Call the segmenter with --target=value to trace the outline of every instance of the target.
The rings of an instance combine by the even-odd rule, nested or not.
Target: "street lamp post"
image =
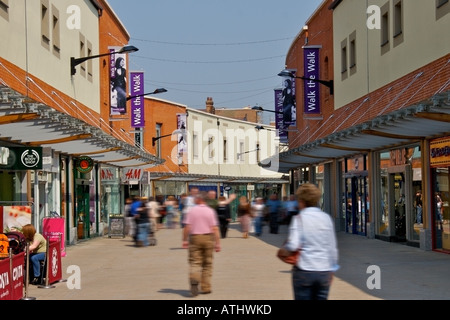
[[[296,76],[293,72],[286,70],[282,70],[278,75],[278,76],[285,77],[289,77],[297,79],[307,80],[319,83],[329,88],[330,90],[330,95],[333,95],[334,93],[334,81],[332,80],[324,80],[309,78],[300,76]]]
[[[152,137],[152,146],[154,147],[157,140],[161,139],[162,138],[171,136],[177,134],[182,134],[185,132],[182,130],[176,129],[178,130],[175,130],[170,134],[154,137]]]
[[[271,110],[261,108],[263,107],[257,106],[255,106],[251,108],[254,110],[261,111],[263,111],[270,112],[278,114],[283,114],[283,112]]]
[[[105,56],[109,56],[116,53],[129,53],[138,51],[139,49],[133,46],[129,45],[122,47],[120,50],[107,53],[103,54],[96,55],[78,58],[71,57],[70,63],[71,67],[71,75],[75,75],[76,71],[75,67],[80,64],[88,60]]]
[[[126,101],[129,101],[131,99],[148,95],[157,94],[166,92],[168,91],[164,88],[160,88],[156,89],[152,92],[136,95],[126,97]]]

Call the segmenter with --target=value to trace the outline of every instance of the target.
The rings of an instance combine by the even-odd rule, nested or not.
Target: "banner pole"
[[[46,245],[46,250],[45,265],[45,285],[39,285],[38,288],[55,288],[55,286],[49,285],[49,269],[50,259],[49,250],[50,236],[47,240]],[[44,274],[42,274],[41,277],[43,277],[44,275]],[[44,270],[42,271],[43,272],[44,272]]]
[[[25,294],[23,298],[20,300],[36,300],[36,298],[34,297],[28,297],[28,292],[29,278],[29,244],[27,241],[26,250],[26,273],[25,277],[26,281],[25,282]]]

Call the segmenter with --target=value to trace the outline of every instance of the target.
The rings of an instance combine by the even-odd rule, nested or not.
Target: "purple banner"
[[[304,115],[316,115],[321,113],[320,106],[320,90],[319,92],[320,84],[317,82],[312,80],[308,80],[304,79]],[[304,77],[311,79],[320,79],[319,66],[319,51],[320,47],[312,47],[304,47]]]
[[[131,99],[131,126],[134,128],[142,128],[145,126],[144,111],[144,96],[140,96]],[[144,94],[144,73],[140,71],[138,72],[130,72],[131,84],[130,92],[131,96],[141,95]]]
[[[284,121],[283,106],[283,89],[276,89],[274,90],[275,94],[275,127],[278,131],[278,135],[280,139],[280,143],[287,143],[288,141],[288,135]]]

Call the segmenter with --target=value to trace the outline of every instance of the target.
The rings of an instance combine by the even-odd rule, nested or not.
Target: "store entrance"
[[[90,197],[89,192],[89,185],[84,184],[82,185],[76,185],[76,221],[78,222],[77,227],[77,233],[78,239],[84,239],[90,237],[90,210],[89,201]]]
[[[366,172],[362,172],[358,175],[352,174],[346,176],[346,197],[345,202],[347,206],[346,209],[346,232],[349,233],[363,235],[367,235],[366,225],[368,214],[368,200],[367,177]]]

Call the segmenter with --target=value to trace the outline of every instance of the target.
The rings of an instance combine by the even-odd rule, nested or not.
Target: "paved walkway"
[[[282,225],[280,235],[268,234],[265,226],[263,235],[259,238],[252,236],[247,239],[242,239],[238,224],[234,222],[231,226],[227,239],[222,239],[222,252],[215,253],[212,286],[213,293],[192,298],[189,291],[187,250],[181,248],[181,229],[162,229],[156,232],[157,245],[141,248],[134,247],[131,237],[117,238],[99,237],[67,247],[67,256],[62,258],[63,268],[63,279],[68,281],[53,284],[53,288],[40,288],[30,285],[25,296],[39,300],[252,300],[293,300],[290,267],[275,258],[276,249],[281,245],[287,234],[287,227]],[[341,269],[337,272],[332,285],[329,300],[336,300],[441,300],[450,298],[450,255],[425,251],[396,243],[390,243],[379,240],[370,240],[360,236],[338,233],[338,240]],[[379,266],[381,289],[368,290],[366,283],[371,274],[367,273],[368,267],[373,265]],[[67,272],[68,267],[73,265],[78,266],[81,272],[81,289],[68,289],[72,274]]]

